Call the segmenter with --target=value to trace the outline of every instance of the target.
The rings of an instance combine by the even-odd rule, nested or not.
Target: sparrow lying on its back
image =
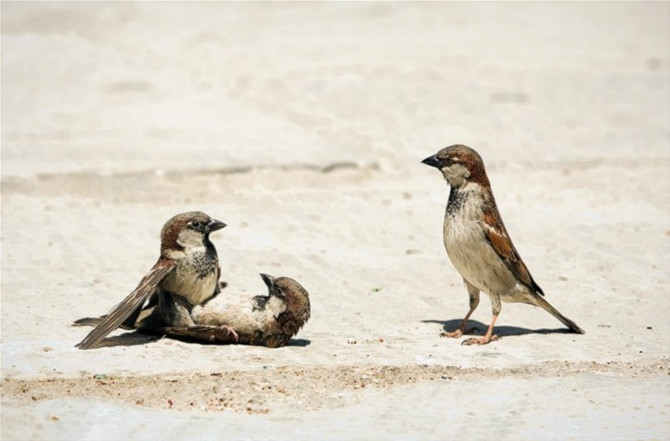
[[[242,296],[234,300],[229,296],[224,299],[218,298],[200,307],[193,308],[191,316],[196,326],[184,327],[156,327],[140,322],[137,329],[153,333],[208,342],[225,343],[237,343],[275,348],[283,346],[300,330],[310,317],[310,304],[308,292],[295,280],[285,277],[275,278],[265,274],[260,274],[268,289],[268,296]],[[234,338],[224,330],[229,328],[235,329],[238,339]]]
[[[220,268],[216,249],[209,239],[209,234],[226,226],[223,222],[216,220],[201,212],[188,212],[174,216],[162,227],[160,257],[152,269],[140,282],[139,286],[122,301],[106,316],[102,317],[96,327],[76,346],[83,350],[94,347],[110,333],[122,325],[127,328],[133,328],[145,302],[150,299],[150,305],[155,305],[164,313],[151,315],[155,318],[153,322],[157,326],[156,317],[165,317],[167,321],[164,325],[181,326],[188,326],[193,324],[189,313],[194,306],[203,304],[219,293]],[[83,319],[78,323],[86,323],[87,319]]]
[[[501,301],[526,303],[543,308],[567,326],[573,333],[584,334],[583,330],[574,322],[564,316],[543,298],[544,293],[533,279],[514,246],[505,228],[495,202],[482,159],[476,151],[464,145],[452,145],[421,161],[441,171],[451,188],[444,221],[443,237],[448,256],[462,277],[470,297],[470,309],[456,331],[443,334],[449,337],[460,337],[464,332],[468,319],[478,305],[480,291],[487,293],[491,298],[493,317],[484,338],[469,338],[463,344],[485,344],[497,338],[493,333],[493,328],[501,309]]]

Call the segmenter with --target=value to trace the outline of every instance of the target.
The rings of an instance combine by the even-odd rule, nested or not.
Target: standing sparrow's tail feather
[[[555,317],[569,328],[573,333],[580,334],[585,334],[585,331],[581,328],[573,321],[569,319],[563,315],[543,298],[539,296],[535,296],[536,305],[544,309]]]

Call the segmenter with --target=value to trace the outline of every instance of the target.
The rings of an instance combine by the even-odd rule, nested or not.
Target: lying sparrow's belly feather
[[[267,332],[276,325],[277,316],[286,309],[285,303],[276,297],[272,297],[262,309],[257,309],[252,306],[255,305],[254,296],[247,294],[234,297],[220,296],[201,307],[195,307],[191,313],[194,322],[199,325],[211,325],[215,326],[228,325],[243,333],[252,334],[256,331]]]

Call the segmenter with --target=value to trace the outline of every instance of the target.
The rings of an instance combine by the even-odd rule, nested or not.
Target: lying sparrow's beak
[[[442,168],[442,163],[437,159],[435,155],[428,157],[421,161],[424,164],[440,169]]]
[[[268,288],[269,294],[271,296],[273,295],[279,297],[284,297],[284,295],[280,288],[275,284],[275,278],[271,276],[266,274],[260,273],[261,277]]]
[[[208,232],[211,232],[216,231],[223,228],[227,226],[224,222],[219,221],[215,219],[212,219],[207,225]]]
[[[271,276],[266,274],[260,273],[260,275],[269,290],[273,288],[275,285],[275,281],[274,277]]]

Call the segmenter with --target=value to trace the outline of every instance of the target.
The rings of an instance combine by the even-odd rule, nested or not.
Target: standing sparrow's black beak
[[[442,168],[442,163],[437,159],[435,155],[428,157],[421,161],[424,164],[440,169]]]
[[[207,228],[208,232],[211,232],[216,231],[223,228],[227,226],[224,222],[219,221],[215,219],[211,219],[209,223],[207,224]]]

